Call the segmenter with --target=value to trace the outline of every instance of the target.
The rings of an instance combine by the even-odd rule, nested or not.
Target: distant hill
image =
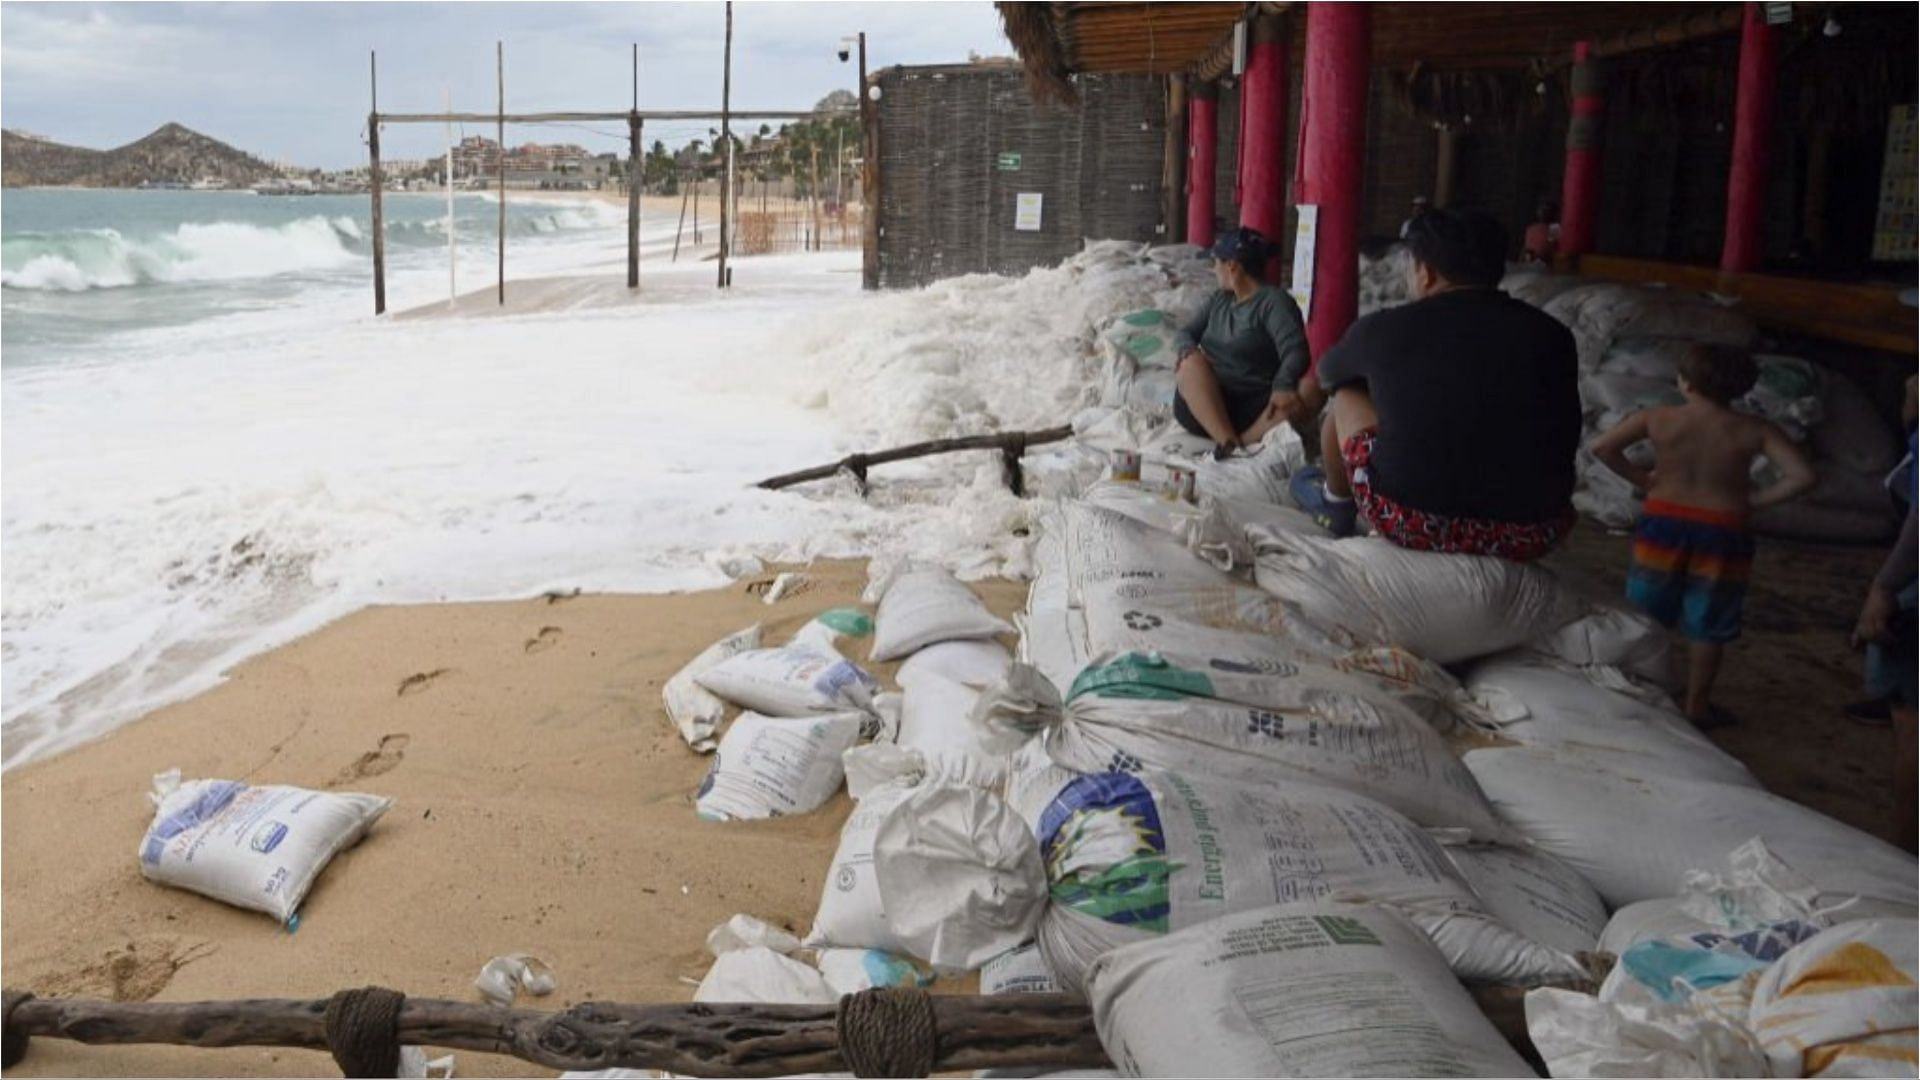
[[[61,144],[41,137],[8,130],[0,133],[0,183],[5,186],[62,185],[93,187],[136,187],[144,183],[191,183],[197,180],[218,178],[235,187],[246,186],[278,175],[271,165],[222,142],[175,123],[168,123],[141,139],[121,147],[103,151]]]

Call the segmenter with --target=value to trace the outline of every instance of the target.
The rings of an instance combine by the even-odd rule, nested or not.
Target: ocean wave
[[[0,288],[75,292],[163,283],[233,281],[340,268],[361,258],[349,245],[360,238],[359,226],[351,218],[315,216],[272,227],[236,222],[183,223],[166,235],[133,239],[111,228],[23,234],[0,240]]]

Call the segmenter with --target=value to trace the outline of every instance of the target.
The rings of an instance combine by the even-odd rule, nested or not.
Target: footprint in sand
[[[431,671],[412,674],[401,681],[397,689],[397,696],[407,696],[426,691],[436,680],[452,672],[447,668],[439,668]]]
[[[214,951],[212,943],[200,943],[182,950],[175,941],[157,940],[131,941],[124,948],[108,950],[97,962],[51,976],[39,983],[46,991],[65,996],[106,996],[115,1001],[146,1001],[161,993],[181,967]]]
[[[562,628],[555,626],[543,626],[535,636],[526,640],[522,649],[528,654],[536,654],[547,650],[558,644],[563,634]]]
[[[365,753],[353,764],[342,771],[330,786],[338,786],[345,783],[383,775],[399,765],[410,742],[410,735],[402,732],[383,736],[376,750]]]

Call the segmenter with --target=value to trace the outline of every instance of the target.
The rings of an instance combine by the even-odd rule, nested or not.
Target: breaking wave
[[[350,246],[362,239],[361,227],[351,218],[314,215],[273,227],[234,222],[182,223],[169,233],[149,238],[132,238],[110,228],[12,235],[0,242],[0,286],[12,289],[74,292],[164,283],[243,280],[342,267],[360,258]]]

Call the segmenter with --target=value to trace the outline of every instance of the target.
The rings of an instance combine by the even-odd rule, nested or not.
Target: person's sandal
[[[1324,473],[1320,468],[1309,466],[1296,471],[1289,479],[1289,492],[1297,507],[1337,539],[1353,535],[1357,525],[1358,512],[1356,503],[1352,500],[1332,501],[1326,495],[1324,489]]]

